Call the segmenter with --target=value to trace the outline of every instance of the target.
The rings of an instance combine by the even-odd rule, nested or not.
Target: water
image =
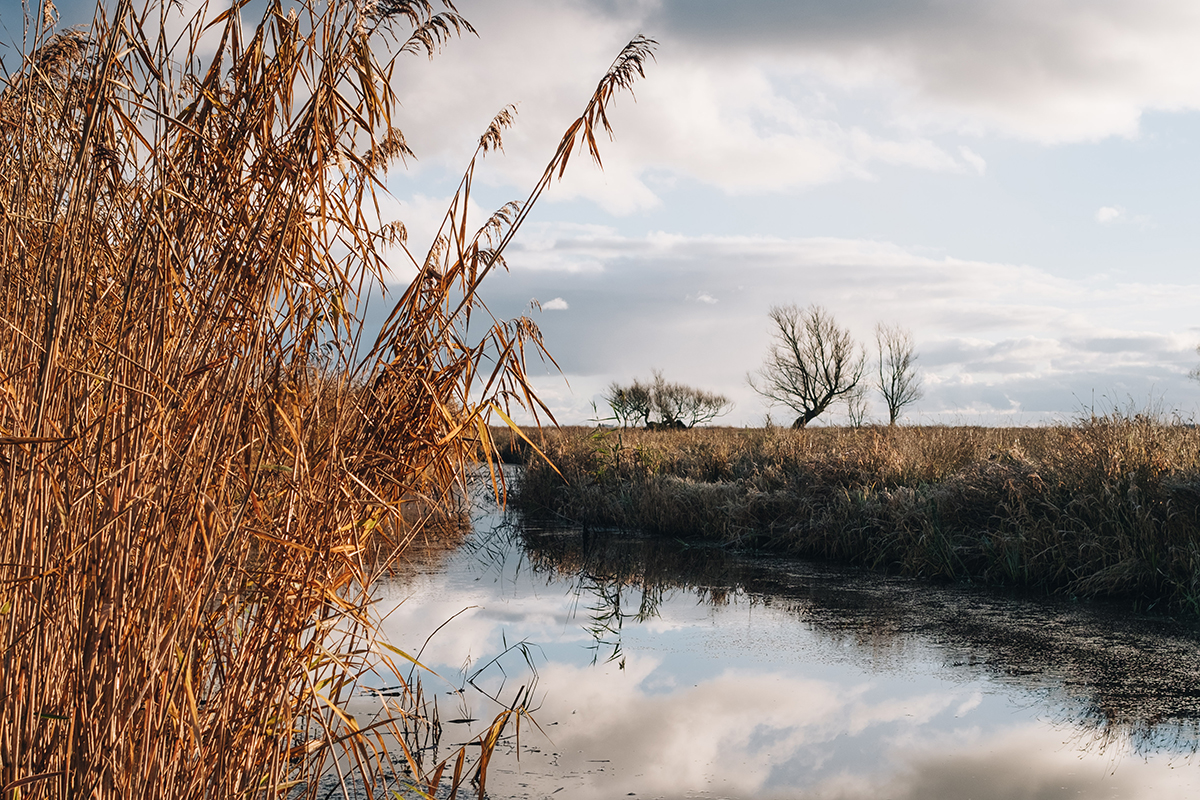
[[[653,539],[507,524],[494,514],[482,516],[466,546],[416,565],[412,575],[380,589],[389,640],[413,652],[439,624],[418,658],[438,674],[424,676],[425,693],[436,696],[444,731],[441,753],[485,729],[505,703],[531,696],[532,718],[499,749],[487,782],[492,798],[827,798],[831,800],[992,800],[1199,797],[1200,637],[1193,627],[1082,604],[1036,600],[966,588],[942,588],[790,560],[750,558]]]

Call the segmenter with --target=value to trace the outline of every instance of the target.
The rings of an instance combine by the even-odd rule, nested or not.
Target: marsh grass
[[[545,433],[545,449],[559,473],[531,458],[515,498],[519,507],[595,526],[611,526],[839,560],[889,572],[932,579],[1026,586],[1071,596],[1121,598],[1141,607],[1200,616],[1200,429],[1167,424],[1149,415],[1092,416],[1072,425],[1037,428],[912,427],[889,428],[822,428],[804,431],[715,429],[680,432],[574,429]]]
[[[472,29],[447,1],[440,12],[423,0],[265,4],[259,21],[241,19],[242,4],[210,19],[183,17],[182,5],[100,4],[90,28],[56,31],[53,5],[32,8],[21,60],[0,82],[0,565],[0,798],[155,798],[315,796],[322,778],[378,796],[376,787],[430,794],[474,782],[481,797],[492,746],[524,712],[520,702],[501,709],[473,752],[465,746],[433,766],[421,766],[405,746],[405,731],[424,724],[417,689],[402,682],[412,657],[375,636],[370,586],[434,520],[453,521],[475,459],[493,460],[487,418],[513,402],[539,408],[525,381],[524,352],[541,344],[532,321],[492,319],[475,294],[529,210],[579,145],[595,156],[608,100],[639,75],[652,43],[639,37],[621,54],[563,140],[528,202],[504,207],[480,227],[467,228],[466,210],[477,160],[498,147],[512,112],[503,110],[483,136],[429,254],[411,254],[401,224],[381,225],[373,215],[384,168],[409,152],[393,119],[392,58],[408,53],[432,55],[447,38]],[[361,299],[384,279],[390,251],[410,256],[418,277],[400,295],[377,342],[361,342]],[[394,675],[405,688],[380,718],[363,724],[344,710],[360,678],[371,671]],[[405,750],[394,770],[390,742]]]

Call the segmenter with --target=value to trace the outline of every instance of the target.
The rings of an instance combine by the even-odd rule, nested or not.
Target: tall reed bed
[[[1164,423],[1146,416],[1114,414],[1057,427],[1006,429],[936,427],[790,430],[707,430],[663,432],[576,429],[546,434],[545,450],[559,472],[530,459],[516,499],[519,506],[589,524],[641,529],[684,538],[700,538],[859,563],[877,569],[935,579],[1022,585],[1079,596],[1124,598],[1138,605],[1200,615],[1200,430]]]
[[[608,101],[639,75],[652,43],[639,37],[622,53],[560,145],[528,203],[508,205],[476,230],[465,219],[476,160],[499,145],[512,113],[503,111],[483,136],[429,254],[411,257],[419,275],[400,296],[377,342],[360,342],[360,300],[369,286],[383,282],[388,248],[407,249],[403,227],[372,218],[384,168],[408,150],[393,120],[392,59],[406,53],[433,54],[446,39],[471,28],[447,0],[439,12],[426,0],[268,4],[257,22],[242,20],[239,4],[218,16],[187,18],[176,3],[99,5],[90,28],[56,31],[50,2],[32,13],[22,61],[0,84],[0,644],[0,798],[314,797],[321,777],[378,797],[377,787],[428,792],[475,777],[481,797],[492,746],[521,708],[502,709],[470,759],[465,748],[423,771],[402,743],[412,702],[368,723],[344,711],[356,678],[369,669],[404,675],[408,656],[373,635],[370,584],[435,517],[452,515],[476,454],[492,460],[487,418],[512,399],[537,409],[523,370],[524,349],[542,344],[531,320],[496,321],[482,310],[476,292],[535,201],[582,140],[594,156]],[[412,774],[395,776],[390,748],[400,745]]]

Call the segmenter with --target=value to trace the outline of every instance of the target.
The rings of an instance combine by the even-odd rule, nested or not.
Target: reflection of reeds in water
[[[367,729],[343,711],[356,675],[368,667],[399,673],[406,655],[374,639],[367,588],[433,515],[453,514],[466,466],[489,435],[483,420],[510,399],[533,404],[522,370],[525,345],[541,346],[531,321],[497,322],[483,315],[475,294],[532,204],[505,208],[476,232],[465,225],[475,160],[471,162],[438,239],[373,345],[359,342],[359,300],[384,278],[386,249],[406,246],[402,226],[374,224],[375,193],[386,162],[408,151],[392,121],[391,64],[380,54],[429,51],[468,24],[451,8],[438,15],[427,2],[268,4],[258,25],[244,25],[236,7],[211,20],[185,19],[176,3],[137,9],[124,0],[98,9],[92,30],[53,33],[50,3],[19,68],[0,82],[0,514],[0,793],[5,797],[139,798],[316,795],[319,776],[370,786],[380,779],[396,785],[383,735],[402,733],[391,720]],[[651,43],[639,38],[622,54],[560,146],[530,201],[559,173],[581,137],[592,151],[607,101],[639,73]],[[442,777],[462,784],[473,765],[452,758],[410,777],[432,791]],[[481,140],[476,158],[498,146],[511,115],[503,112]],[[475,766],[481,793],[489,739]],[[465,331],[473,312],[487,333]]]
[[[531,568],[536,572],[548,572],[570,581],[576,594],[586,605],[587,629],[593,638],[592,649],[597,656],[604,650],[608,661],[621,658],[621,631],[626,621],[643,622],[655,618],[666,592],[682,590],[696,594],[700,601],[723,606],[737,578],[729,571],[737,563],[722,551],[704,547],[689,547],[676,541],[645,538],[634,539],[574,530],[547,529],[527,524],[516,527]]]
[[[1111,414],[1057,427],[1018,429],[921,427],[785,430],[705,430],[674,432],[566,430],[546,433],[545,448],[558,473],[532,458],[515,499],[522,508],[547,509],[570,520],[851,561],[877,569],[930,578],[1031,586],[1072,596],[1123,598],[1137,605],[1200,616],[1200,430],[1165,423],[1146,416]]]
[[[1195,752],[1200,746],[1200,711],[1196,680],[1200,672],[1200,634],[1194,626],[1159,618],[1131,617],[1110,608],[989,591],[940,587],[804,562],[756,559],[675,541],[566,528],[542,528],[535,524],[517,529],[529,562],[536,570],[549,571],[573,583],[581,595],[579,604],[593,611],[589,625],[602,634],[602,642],[619,655],[619,617],[653,617],[662,598],[677,590],[695,595],[698,601],[724,606],[736,595],[741,603],[768,606],[838,642],[851,641],[866,658],[885,658],[902,653],[913,643],[934,643],[943,654],[945,669],[982,671],[1000,681],[1046,690],[1051,715],[1088,748],[1127,747],[1137,751]],[[630,588],[649,600],[632,613],[622,611],[621,592]]]

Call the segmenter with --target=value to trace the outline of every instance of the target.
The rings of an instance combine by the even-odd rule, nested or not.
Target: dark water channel
[[[500,708],[487,694],[506,702],[531,689],[538,730],[527,724],[504,745],[487,782],[492,798],[836,798],[840,800],[979,800],[1200,797],[1200,634],[1196,627],[1090,605],[928,585],[791,560],[749,557],[650,538],[540,526],[483,514],[466,546],[418,566],[413,576],[382,588],[389,639],[414,650],[431,630],[450,619],[427,643],[420,658],[440,676],[425,676],[426,694],[437,694],[445,744],[464,741],[485,727]]]

